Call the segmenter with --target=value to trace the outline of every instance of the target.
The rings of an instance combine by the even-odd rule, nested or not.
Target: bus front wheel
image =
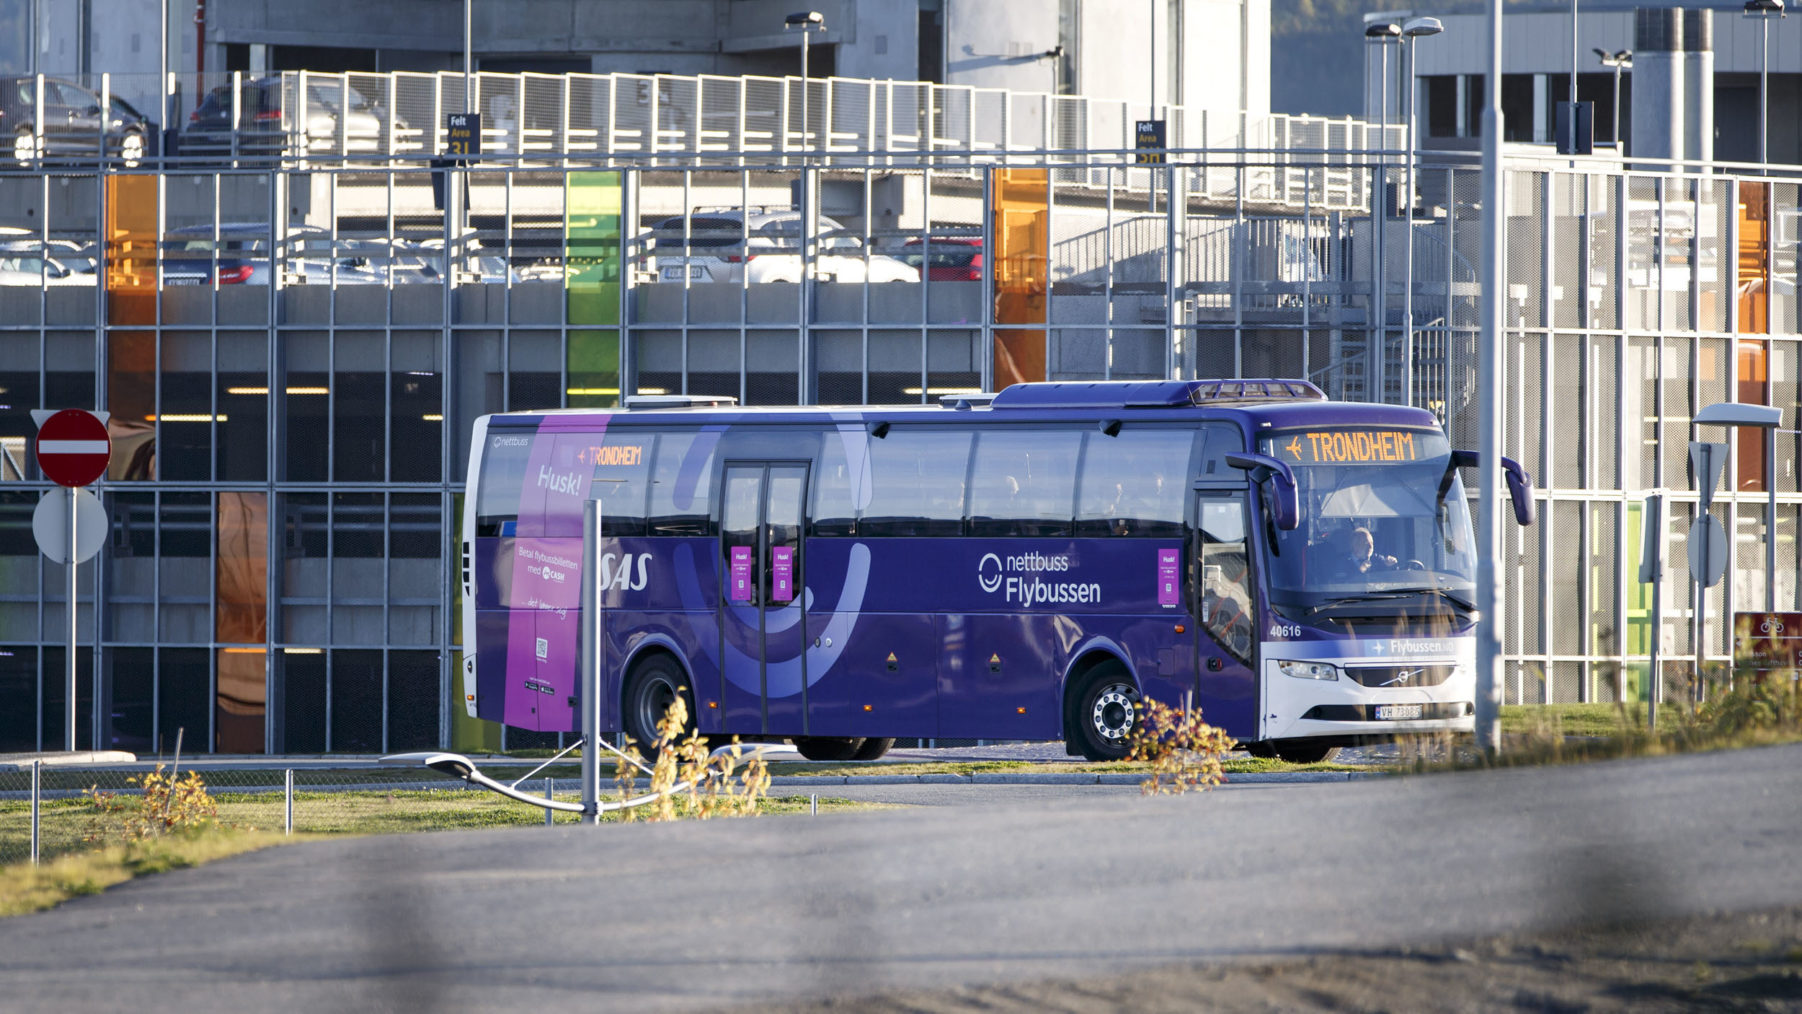
[[[687,707],[688,718],[685,724],[684,735],[696,730],[696,716],[692,695],[686,675],[668,655],[652,655],[635,666],[629,678],[624,697],[623,718],[626,732],[648,759],[657,756],[658,725],[674,702],[680,698]]]
[[[1122,760],[1129,753],[1131,736],[1137,725],[1139,693],[1121,669],[1115,666],[1105,666],[1089,676],[1072,700],[1072,710],[1066,725],[1074,745],[1085,758],[1092,761]]]
[[[1307,764],[1323,762],[1334,758],[1338,752],[1338,748],[1304,740],[1278,741],[1273,746],[1276,757],[1286,762],[1298,764]]]
[[[895,737],[871,737],[865,739],[849,759],[856,761],[874,761],[885,755],[895,742]]]
[[[857,759],[856,754],[865,746],[866,740],[861,738],[813,737],[793,737],[792,742],[803,758],[813,761],[843,761]]]

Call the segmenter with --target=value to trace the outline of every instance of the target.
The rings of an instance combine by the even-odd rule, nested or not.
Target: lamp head
[[[1444,30],[1442,22],[1434,17],[1418,17],[1407,20],[1402,26],[1402,34],[1410,39],[1439,34]]]
[[[784,25],[785,31],[823,31],[824,27],[823,15],[816,11],[805,11],[788,14],[785,18]]]
[[[1402,26],[1395,22],[1376,22],[1367,25],[1364,34],[1366,38],[1384,42],[1400,37],[1402,33]]]
[[[1784,0],[1747,0],[1744,5],[1745,16],[1763,18],[1773,16],[1783,16],[1785,11]]]

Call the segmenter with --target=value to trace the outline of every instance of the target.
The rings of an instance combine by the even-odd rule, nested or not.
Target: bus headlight
[[[1277,667],[1282,673],[1292,677],[1319,680],[1338,680],[1340,670],[1335,666],[1319,662],[1277,661]]]

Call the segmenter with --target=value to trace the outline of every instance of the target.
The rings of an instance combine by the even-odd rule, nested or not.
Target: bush
[[[651,766],[650,791],[658,797],[645,805],[645,820],[666,821],[689,817],[708,819],[715,816],[753,816],[770,785],[770,775],[761,755],[755,755],[739,769],[744,750],[735,736],[730,750],[713,756],[710,743],[696,732],[682,736],[689,717],[685,701],[678,695],[657,725],[656,760]],[[632,797],[639,769],[633,762],[643,763],[643,756],[628,738],[624,757],[617,762],[615,781],[623,799]],[[640,811],[636,808],[621,810],[622,820],[633,821]]]
[[[1151,769],[1140,787],[1143,794],[1179,794],[1194,790],[1206,791],[1224,780],[1221,761],[1238,744],[1222,730],[1202,722],[1200,711],[1172,707],[1148,698],[1139,705],[1139,721],[1131,737],[1129,760],[1151,763]]]
[[[138,842],[172,833],[194,833],[213,825],[217,819],[217,806],[198,773],[191,770],[184,777],[177,779],[164,774],[160,763],[154,772],[127,778],[127,784],[142,787],[137,794],[114,793],[91,786],[83,792],[95,807],[95,818],[83,840],[99,844]]]

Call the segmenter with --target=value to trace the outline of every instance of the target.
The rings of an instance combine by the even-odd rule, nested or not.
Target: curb
[[[922,774],[909,776],[859,775],[805,776],[791,775],[771,778],[771,786],[832,785],[902,785],[925,784],[986,785],[1140,785],[1147,776],[1139,773],[1080,772],[1033,773]],[[1382,772],[1334,772],[1261,772],[1227,775],[1223,784],[1298,783],[1344,782],[1384,777]]]

